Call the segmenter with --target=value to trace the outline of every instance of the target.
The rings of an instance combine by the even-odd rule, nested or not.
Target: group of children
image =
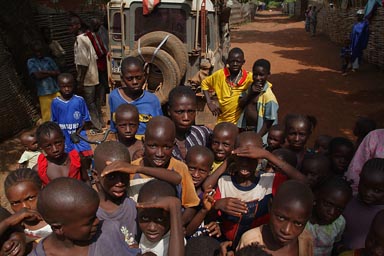
[[[384,255],[384,160],[372,154],[358,171],[353,190],[347,178],[356,147],[362,146],[376,127],[372,120],[364,118],[359,119],[354,130],[358,140],[356,145],[344,137],[319,136],[313,148],[309,148],[307,142],[316,124],[316,119],[307,115],[291,114],[286,116],[282,125],[277,123],[278,104],[269,82],[270,64],[267,60],[256,60],[251,74],[244,69],[244,53],[236,47],[229,54],[227,66],[201,82],[209,108],[219,121],[212,131],[204,126],[194,125],[197,106],[195,93],[189,87],[179,86],[171,90],[167,112],[169,117],[164,116],[158,101],[151,101],[153,95],[141,89],[146,77],[142,62],[130,56],[122,62],[122,87],[111,92],[110,100],[116,103],[111,111],[111,121],[116,131],[107,141],[99,144],[93,152],[71,141],[71,133],[80,132],[89,120],[86,109],[82,109],[82,98],[74,94],[73,76],[64,73],[57,78],[61,96],[55,99],[58,103],[52,106],[52,121],[44,123],[34,131],[24,132],[20,138],[26,149],[19,169],[10,173],[4,183],[5,194],[14,213],[1,209],[0,218],[1,255],[167,255],[171,256],[192,255],[296,255],[356,255],[373,256]]]

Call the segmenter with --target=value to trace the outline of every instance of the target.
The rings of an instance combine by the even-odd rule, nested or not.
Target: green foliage
[[[275,1],[271,0],[273,1],[269,1],[267,7],[269,9],[279,8],[281,7],[281,3],[283,3],[279,1]]]

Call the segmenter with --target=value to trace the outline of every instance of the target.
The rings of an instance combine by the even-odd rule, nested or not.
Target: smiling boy
[[[253,130],[259,134],[263,139],[264,144],[266,144],[268,132],[272,125],[277,123],[279,106],[275,96],[271,89],[272,84],[267,81],[270,74],[270,61],[263,59],[259,59],[254,63],[252,71],[253,71],[253,82],[246,93],[242,95],[239,101],[239,107],[244,110],[238,122],[238,127],[248,130]]]

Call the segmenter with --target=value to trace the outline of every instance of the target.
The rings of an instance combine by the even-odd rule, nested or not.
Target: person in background
[[[77,73],[77,93],[83,95],[91,116],[91,120],[96,132],[102,132],[103,122],[102,117],[100,97],[101,93],[101,86],[99,83],[99,79],[97,61],[98,56],[92,44],[92,42],[86,33],[86,29],[82,26],[80,18],[76,16],[72,16],[70,20],[70,31],[76,36],[76,40],[74,44],[74,57]]]
[[[59,89],[56,82],[56,78],[60,73],[59,69],[53,59],[45,56],[42,43],[39,41],[34,41],[31,47],[35,57],[28,59],[27,64],[29,74],[35,82],[37,88],[37,92],[39,99],[41,114],[43,122],[51,120],[51,103],[53,99],[59,95]]]
[[[365,10],[361,9],[357,11],[357,23],[353,26],[351,34],[351,46],[350,46],[352,53],[351,57],[352,69],[353,72],[356,72],[359,68],[360,63],[361,63],[363,51],[367,47],[369,38],[369,31],[368,27],[369,25],[368,20],[364,19],[364,11]]]

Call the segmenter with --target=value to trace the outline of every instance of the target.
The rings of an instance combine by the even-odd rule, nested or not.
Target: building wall
[[[345,39],[349,38],[353,25],[356,21],[356,12],[358,8],[350,8],[345,10],[337,9],[325,8],[319,13],[318,20],[318,31],[328,35],[330,39],[334,42],[341,44],[343,43]],[[384,68],[384,7],[378,7],[374,16],[370,22],[369,28],[370,32],[370,35],[367,49],[364,52],[364,58],[369,62],[377,65],[381,68]]]

